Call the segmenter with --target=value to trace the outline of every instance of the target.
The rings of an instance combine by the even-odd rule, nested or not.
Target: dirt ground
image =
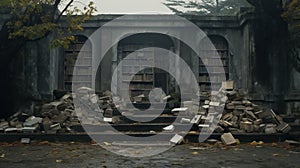
[[[154,156],[143,158],[131,158],[117,155],[105,150],[99,146],[91,143],[61,143],[37,142],[26,145],[15,143],[4,143],[0,144],[0,168],[12,168],[25,167],[36,168],[48,167],[79,168],[86,167],[90,168],[107,167],[111,168],[120,167],[140,167],[138,168],[147,167],[186,167],[225,168],[232,168],[236,167],[241,168],[247,167],[266,168],[279,168],[300,168],[300,147],[293,147],[282,144],[265,144],[257,146],[258,145],[243,144],[230,147],[226,147],[221,145],[193,144],[178,145],[163,153]]]

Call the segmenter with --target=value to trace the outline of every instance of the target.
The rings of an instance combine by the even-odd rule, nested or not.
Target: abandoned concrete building
[[[280,110],[276,112],[289,114],[294,113],[299,113],[300,109],[300,73],[292,67],[290,62],[280,62],[281,58],[271,58],[261,59],[256,53],[255,46],[253,22],[255,18],[254,12],[252,8],[242,8],[235,16],[196,16],[184,15],[182,16],[196,25],[204,31],[215,46],[222,60],[227,80],[233,80],[235,88],[246,90],[251,100],[271,107]],[[84,30],[76,33],[76,41],[67,49],[56,48],[51,50],[48,46],[51,36],[38,42],[29,42],[21,55],[19,60],[15,61],[12,75],[19,85],[21,83],[23,90],[34,100],[53,100],[53,90],[71,90],[73,69],[77,56],[83,45],[94,32],[106,23],[121,16],[118,15],[100,15],[92,17],[89,21],[84,24]],[[133,51],[147,47],[160,47],[172,51],[181,57],[191,67],[195,70],[196,77],[199,83],[200,90],[209,90],[214,84],[209,81],[205,68],[200,61],[193,59],[193,53],[184,43],[177,39],[160,34],[154,33],[134,34],[135,20],[130,20],[131,26],[127,25],[128,33],[109,51],[108,56],[103,59],[101,63],[101,68],[97,69],[96,84],[86,83],[87,87],[95,87],[97,91],[110,90],[111,77],[114,69],[117,65],[119,61]],[[166,72],[151,69],[147,72],[137,74],[131,84],[136,86],[131,91],[133,96],[143,93],[146,90],[159,86],[168,93],[172,88],[169,88],[170,78]],[[95,46],[91,43],[89,48],[85,48],[86,58],[79,60],[86,73],[81,75],[82,82],[91,79],[91,65],[93,61],[91,55]],[[155,21],[145,19],[143,23],[145,27],[150,24],[158,29],[167,29],[166,19],[168,19],[168,15],[163,15]],[[111,40],[112,35],[100,38],[103,43]],[[270,67],[267,74],[263,71],[265,67]],[[287,80],[283,82],[281,76],[285,76]],[[215,73],[218,74],[218,66]],[[143,88],[137,88],[142,84]],[[268,76],[262,77],[263,73]]]

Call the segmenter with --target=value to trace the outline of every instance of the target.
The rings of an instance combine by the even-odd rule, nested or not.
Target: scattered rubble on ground
[[[281,133],[288,133],[292,128],[279,116],[271,109],[265,109],[253,103],[247,98],[246,93],[242,90],[234,90],[232,82],[225,82],[222,87],[217,93],[213,92],[207,95],[205,101],[201,100],[200,105],[192,101],[184,101],[182,107],[170,109],[174,116],[181,112],[188,115],[180,120],[180,124],[192,124],[198,126],[199,131],[213,129],[214,132],[222,134],[221,139],[224,144],[229,145],[236,144],[237,140],[233,137],[231,133],[264,133],[268,134]],[[9,133],[13,132],[36,133],[75,133],[75,128],[83,124],[118,123],[119,118],[114,115],[118,107],[125,105],[119,97],[113,97],[111,91],[106,91],[96,95],[94,90],[86,87],[80,87],[77,93],[68,93],[59,99],[52,102],[46,103],[36,107],[32,114],[25,113],[22,111],[16,113],[7,119],[0,119],[0,132]],[[162,131],[169,132],[176,132],[176,125],[170,125],[161,129]],[[73,102],[74,97],[78,98],[84,109],[80,107],[75,109]],[[181,143],[182,139],[180,135],[176,135],[170,141],[175,144]],[[133,102],[140,102],[146,95],[140,95],[132,98]],[[224,107],[223,114],[214,112],[220,107]],[[218,124],[215,128],[211,128],[211,124],[216,122],[220,118]],[[163,101],[172,100],[172,96],[166,96]],[[87,113],[83,113],[83,110],[90,110],[91,114]]]

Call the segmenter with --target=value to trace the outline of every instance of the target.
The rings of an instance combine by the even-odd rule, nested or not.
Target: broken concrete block
[[[265,132],[266,124],[260,124],[259,127],[259,132]]]
[[[244,131],[249,133],[253,132],[254,128],[253,127],[253,123],[248,121],[244,121],[246,122],[241,122],[240,125],[240,129],[244,130]]]
[[[170,125],[168,126],[163,128],[163,130],[169,132],[173,132],[175,130],[175,126],[174,125]]]
[[[253,122],[255,125],[259,125],[262,124],[262,119],[258,119]]]
[[[235,105],[234,109],[239,110],[246,110],[246,107],[243,105]]]
[[[16,132],[20,129],[16,128],[7,128],[3,131],[6,133],[12,132]]]
[[[104,116],[103,121],[106,122],[112,123],[113,122],[113,118],[109,118],[105,117]]]
[[[46,131],[50,130],[51,125],[53,124],[51,120],[47,117],[43,119],[42,123],[44,131]]]
[[[281,117],[276,115],[274,111],[271,109],[270,111],[273,118],[276,123],[279,124],[282,122],[282,118]]]
[[[235,109],[235,105],[232,103],[227,103],[225,107],[226,107],[226,109],[230,110],[234,110]]]
[[[276,130],[279,132],[286,133],[290,131],[291,129],[291,127],[289,126],[290,125],[284,122],[282,122],[277,126]]]
[[[104,113],[104,115],[103,113],[104,117],[111,118],[113,117],[113,109],[109,108],[107,108]]]
[[[232,123],[227,121],[223,121],[223,123],[227,126],[233,127],[232,126],[234,125]]]
[[[81,87],[77,89],[77,93],[82,94],[86,94],[93,93],[96,91],[94,89],[86,87]]]
[[[191,120],[191,124],[199,124],[201,120],[202,116],[201,115],[197,115]]]
[[[255,121],[253,120],[257,120],[257,118],[252,111],[245,110],[246,116],[252,120]]]
[[[9,125],[12,127],[15,127],[21,123],[18,121],[18,118],[14,118],[9,121]]]
[[[244,107],[246,107],[242,105],[242,101],[231,101],[232,104],[236,105],[240,105]]]
[[[265,116],[266,115],[264,111],[261,110],[253,113],[257,116],[259,117],[257,118],[263,119]]]
[[[185,123],[186,124],[191,122],[191,120],[186,118],[181,118],[180,124],[181,123]]]
[[[300,146],[300,142],[292,140],[286,140],[283,142],[289,145],[296,146]]]
[[[201,128],[209,128],[211,126],[207,124],[199,124],[198,127]]]
[[[50,126],[50,129],[56,131],[61,129],[61,124],[59,123],[55,124],[54,124]]]
[[[9,127],[9,123],[5,121],[1,122],[0,123],[0,131],[4,131],[5,129]]]
[[[226,82],[222,82],[222,88],[226,90],[233,90],[234,88],[234,82],[232,81],[224,81]]]
[[[265,133],[268,134],[272,134],[276,133],[276,125],[274,124],[267,124],[265,128]]]
[[[242,103],[243,104],[247,106],[251,106],[253,104],[248,100],[243,100]]]
[[[221,126],[217,126],[214,131],[218,133],[223,133],[224,131],[224,130]]]
[[[23,124],[25,127],[30,127],[35,125],[41,123],[43,119],[39,117],[31,116],[33,117],[31,117],[27,119],[26,120]]]
[[[72,99],[72,95],[70,94],[66,94],[60,99],[63,101],[65,101],[69,99]]]
[[[207,105],[209,105],[210,101],[209,100],[205,100],[204,104]]]
[[[215,106],[216,107],[220,106],[220,102],[210,102],[209,105],[211,106]]]
[[[209,115],[207,116],[202,116],[201,119],[204,120],[205,120],[205,122],[209,123],[213,123],[214,117],[215,116]]]
[[[140,95],[132,98],[133,100],[133,102],[138,103],[142,102],[145,97],[145,95],[143,94]]]
[[[97,104],[98,100],[98,96],[95,94],[93,94],[90,99],[89,99],[91,103],[96,104]]]
[[[166,101],[171,98],[173,98],[169,95],[167,96],[166,96],[162,99],[165,101]]]
[[[231,133],[224,133],[221,137],[222,142],[226,145],[232,145],[237,144],[237,141],[236,140]]]
[[[202,107],[205,109],[209,109],[210,106],[208,105],[203,105]]]
[[[51,105],[55,108],[53,109],[56,109],[60,111],[64,111],[66,109],[67,105],[65,102],[57,101],[59,102],[51,102],[50,105]]]
[[[223,114],[222,119],[228,121],[232,119],[233,118],[233,114],[232,113],[228,113],[224,115]]]
[[[30,142],[30,138],[21,138],[21,143],[24,144],[29,144]]]
[[[109,100],[110,99],[110,96],[103,96],[103,97],[99,97],[99,100],[102,100],[100,101],[101,103],[103,103],[103,100]],[[101,101],[102,101],[102,102]]]
[[[256,132],[260,132],[260,126],[258,125],[253,125],[253,131]]]
[[[36,124],[35,126],[29,127],[23,127],[22,130],[24,133],[32,133],[38,129],[38,127]]]
[[[171,141],[170,142],[173,144],[179,144],[183,141],[184,137],[177,134],[169,140]]]
[[[52,119],[53,124],[54,123],[58,123],[62,124],[68,119],[68,115],[67,117],[64,113],[60,113],[60,114],[56,116],[53,118]]]
[[[184,107],[186,108],[176,108],[172,109],[172,112],[187,112],[188,108]]]

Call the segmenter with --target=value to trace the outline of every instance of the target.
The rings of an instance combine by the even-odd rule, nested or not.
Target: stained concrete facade
[[[241,9],[236,16],[182,16],[195,24],[205,32],[209,36],[213,35],[222,37],[227,40],[229,51],[229,79],[235,81],[235,87],[248,91],[250,100],[260,102],[274,108],[278,108],[276,105],[279,100],[285,110],[278,113],[299,113],[300,109],[300,73],[289,66],[286,65],[282,68],[289,68],[287,76],[290,76],[289,81],[276,81],[276,67],[272,69],[272,86],[268,86],[261,84],[256,80],[259,73],[253,71],[257,58],[255,50],[254,28],[253,28],[255,16],[252,8]],[[49,49],[49,42],[55,36],[53,35],[38,42],[31,42],[27,44],[19,58],[14,65],[21,67],[16,70],[12,69],[12,76],[14,76],[16,81],[23,81],[22,90],[26,90],[26,95],[33,100],[46,100],[53,99],[53,90],[64,90],[64,49]],[[110,82],[113,71],[118,61],[117,49],[119,48],[117,43],[109,52],[107,57],[101,62],[101,67],[104,71],[99,70],[95,78],[102,79],[95,84],[96,89],[101,90],[105,90],[110,89]],[[81,35],[87,37],[91,36],[95,31],[106,23],[121,16],[117,15],[100,15],[93,17],[83,25],[84,30],[76,33],[75,35]],[[171,38],[174,45],[173,52],[181,56],[194,71],[197,71],[197,61],[193,59],[193,53],[181,42],[177,39]],[[149,16],[145,18],[143,23],[145,27],[151,25],[162,31],[168,31],[168,15],[162,15],[160,19],[154,20]],[[118,25],[120,26],[127,27],[128,31],[123,37],[136,33],[135,20],[128,20],[128,25]],[[290,83],[285,92],[276,91],[277,82],[285,82]],[[101,44],[109,43],[112,38],[113,34],[107,34],[103,37],[100,37]],[[271,60],[265,64],[271,64],[275,60]],[[99,46],[92,46],[95,50]]]

